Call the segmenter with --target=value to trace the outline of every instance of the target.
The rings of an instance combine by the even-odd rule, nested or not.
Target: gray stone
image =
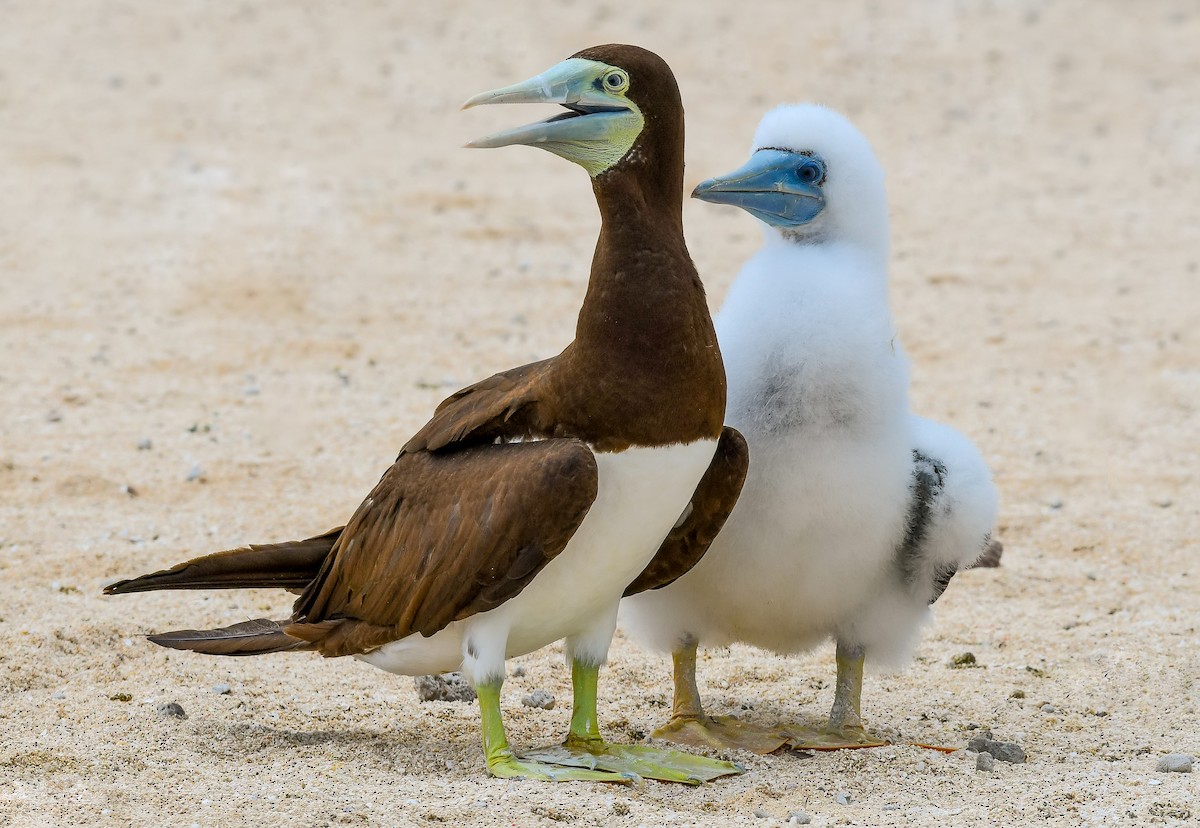
[[[424,702],[435,701],[451,701],[470,702],[476,699],[476,693],[469,683],[463,679],[460,673],[454,672],[438,675],[428,675],[414,677],[414,684],[419,699]]]
[[[995,766],[995,759],[989,752],[981,752],[977,754],[976,765],[976,770],[988,772],[993,771]]]
[[[840,805],[848,805],[852,802],[852,798],[849,792],[842,791],[837,793],[835,797],[835,802]]]
[[[540,689],[536,689],[522,698],[523,706],[549,710],[554,709],[556,701],[553,695],[547,691]]]
[[[975,752],[991,754],[994,759],[1001,761],[1017,764],[1024,763],[1026,759],[1025,751],[1016,743],[994,740],[988,737],[977,737],[969,741],[967,750]]]
[[[1000,566],[1004,549],[1003,545],[999,541],[991,540],[981,555],[969,568],[995,568]]]
[[[770,817],[768,812],[761,808],[757,808],[753,813],[756,818],[765,819]]]
[[[1169,754],[1162,757],[1157,764],[1157,771],[1166,772],[1191,773],[1193,769],[1194,759],[1193,755],[1183,754]]]
[[[157,705],[157,712],[161,715],[183,719],[188,717],[181,705],[175,702],[170,702]]]
[[[55,692],[51,695],[51,699],[56,700],[61,700],[66,698],[66,691],[60,690]]]
[[[811,818],[806,812],[801,810],[802,811],[794,811],[789,813],[787,821],[787,824],[792,825],[807,825],[811,823]]]
[[[152,449],[153,445],[151,438],[142,438],[137,444],[137,449],[144,451]]]
[[[231,694],[231,688],[230,684],[220,683],[212,686],[211,691],[216,694],[221,695]]]

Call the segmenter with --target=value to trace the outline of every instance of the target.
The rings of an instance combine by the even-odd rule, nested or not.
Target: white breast
[[[687,505],[715,452],[716,440],[702,440],[691,443],[649,448],[633,448],[617,453],[597,452],[598,494],[585,519],[562,553],[547,565],[520,595],[496,609],[453,624],[428,639],[415,634],[360,657],[379,668],[402,674],[418,674],[460,669],[464,636],[478,634],[479,640],[494,640],[507,630],[506,658],[521,655],[568,636],[581,635],[613,611],[627,585],[644,569]]]

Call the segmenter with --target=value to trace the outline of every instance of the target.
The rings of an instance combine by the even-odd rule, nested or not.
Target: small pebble
[[[1161,772],[1191,773],[1193,768],[1194,758],[1192,755],[1184,754],[1169,754],[1162,757],[1159,761],[1156,769]]]
[[[807,825],[811,823],[811,817],[804,811],[795,811],[789,813],[787,823],[791,825]]]
[[[153,445],[151,438],[143,438],[137,442],[136,448],[143,451],[152,449]]]
[[[1047,504],[1048,507],[1053,510],[1058,510],[1062,508],[1064,504],[1062,498],[1052,498]]]
[[[51,699],[57,700],[61,700],[66,698],[66,691],[60,690],[55,692],[51,695]]]
[[[1046,713],[1056,713],[1057,709],[1052,704],[1046,703],[1041,706],[1041,712]]]
[[[220,684],[216,684],[211,687],[212,692],[219,695],[231,694],[231,687],[229,684],[221,683]]]
[[[526,676],[526,668],[522,665],[516,665],[512,670],[512,676],[517,678]]]
[[[203,479],[204,475],[203,469],[199,463],[194,463],[190,469],[185,478],[187,482],[193,482]]]
[[[414,677],[414,684],[419,699],[424,702],[435,701],[451,701],[470,702],[476,699],[476,691],[462,677],[458,671],[439,675],[428,675]]]
[[[961,654],[953,656],[951,660],[952,667],[961,668],[973,667],[977,666],[977,660],[974,654],[970,652],[965,652]]]
[[[848,805],[851,803],[852,799],[851,795],[847,792],[842,792],[836,793],[835,802],[840,805]]]
[[[900,807],[898,803],[886,803],[882,808],[883,811],[898,811]]]
[[[170,702],[157,705],[157,712],[161,715],[183,719],[188,718],[182,706],[175,702]]]
[[[989,752],[981,752],[977,754],[976,765],[976,770],[989,772],[994,770],[995,764],[995,759]]]
[[[551,710],[555,708],[555,699],[553,695],[547,691],[540,689],[536,689],[522,698],[522,704],[527,707],[540,708],[540,709]]]
[[[770,817],[768,812],[761,808],[757,808],[753,813],[756,818],[765,819]]]

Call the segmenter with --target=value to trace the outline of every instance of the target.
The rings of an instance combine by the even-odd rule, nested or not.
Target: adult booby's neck
[[[633,205],[642,206],[658,220],[665,221],[669,219],[682,237],[683,171],[682,156],[659,159],[661,155],[676,156],[675,152],[647,152],[635,145],[627,159],[618,166],[602,173],[592,179],[593,190],[603,225],[619,227]]]
[[[592,263],[589,285],[577,322],[576,337],[565,356],[574,370],[599,380],[604,394],[591,396],[586,417],[599,423],[602,416],[612,446],[663,444],[715,438],[720,434],[725,404],[725,375],[703,288],[687,250],[683,234],[681,213],[682,167],[673,186],[646,187],[636,177],[617,171],[594,184],[603,223]],[[674,188],[676,201],[663,202]]]
[[[616,169],[597,178],[594,184],[602,224],[593,258],[588,290],[580,311],[576,334],[581,345],[654,347],[671,345],[674,337],[692,339],[701,334],[697,327],[698,317],[708,318],[703,288],[687,250],[682,227],[682,169],[674,186],[655,185],[645,178],[666,178],[635,175],[636,171]],[[668,200],[672,189],[676,194],[674,200]]]

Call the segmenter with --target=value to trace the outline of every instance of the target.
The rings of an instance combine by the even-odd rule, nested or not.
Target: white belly
[[[640,643],[669,652],[685,637],[694,637],[710,647],[739,641],[785,653],[813,647],[845,623],[880,590],[904,531],[912,455],[902,432],[869,441],[860,439],[810,446],[804,442],[751,440],[751,464],[747,481],[732,515],[709,551],[693,570],[668,587],[629,598],[622,604],[621,623]]]
[[[565,637],[587,635],[612,616],[625,587],[644,569],[689,502],[699,480],[711,462],[717,441],[703,440],[684,445],[628,449],[619,453],[597,453],[598,493],[595,502],[565,549],[516,597],[496,609],[453,623],[428,639],[415,634],[358,657],[388,672],[410,675],[455,670],[463,665],[464,642],[469,638],[481,649],[499,640],[504,652],[478,653],[482,673],[495,668],[482,662],[525,654]]]

